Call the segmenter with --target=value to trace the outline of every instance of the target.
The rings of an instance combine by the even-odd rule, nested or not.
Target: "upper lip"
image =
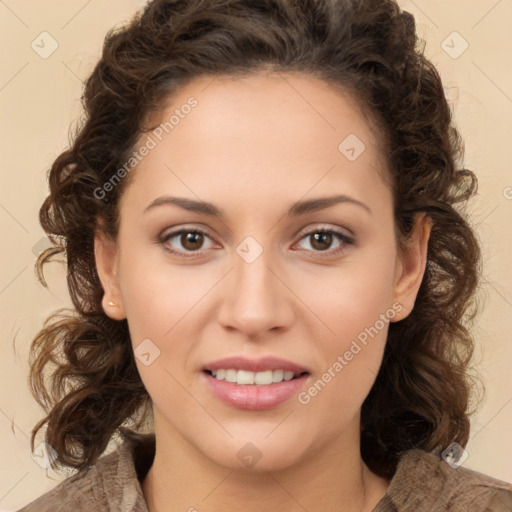
[[[220,359],[207,364],[202,368],[209,371],[221,369],[237,369],[255,372],[260,372],[270,370],[275,370],[282,369],[286,371],[291,371],[297,375],[305,372],[309,373],[308,369],[296,363],[283,359],[277,357],[269,356],[258,359],[251,359],[241,356],[233,356],[221,359]]]

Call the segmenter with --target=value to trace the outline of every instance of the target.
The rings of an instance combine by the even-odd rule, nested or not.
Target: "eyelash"
[[[156,242],[164,246],[165,250],[172,254],[179,255],[185,258],[196,257],[204,254],[205,250],[191,251],[187,251],[183,252],[170,249],[167,243],[169,240],[185,233],[197,233],[205,236],[211,239],[208,234],[200,229],[192,228],[182,228],[157,238]],[[347,250],[347,246],[354,245],[354,239],[342,232],[332,228],[317,228],[306,233],[301,237],[299,241],[314,234],[332,234],[337,236],[343,244],[333,251],[328,250],[322,251],[317,251],[313,250],[312,252],[317,253],[323,258],[322,254],[326,253],[331,257],[342,253]]]

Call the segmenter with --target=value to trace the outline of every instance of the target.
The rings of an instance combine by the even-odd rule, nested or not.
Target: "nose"
[[[219,321],[225,329],[236,329],[249,338],[255,338],[263,336],[267,331],[280,329],[284,329],[293,322],[293,309],[292,300],[293,294],[287,286],[285,273],[272,256],[270,250],[265,250],[253,261],[242,252],[233,254],[233,267],[229,273],[224,279],[220,290],[222,301],[219,313]]]

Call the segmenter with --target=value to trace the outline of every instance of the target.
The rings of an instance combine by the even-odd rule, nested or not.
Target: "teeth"
[[[275,371],[270,370],[259,372],[254,372],[242,370],[230,369],[218,369],[211,372],[213,377],[219,380],[225,380],[228,382],[236,383],[239,385],[268,385],[274,383],[291,380],[295,375],[293,372],[280,369]]]

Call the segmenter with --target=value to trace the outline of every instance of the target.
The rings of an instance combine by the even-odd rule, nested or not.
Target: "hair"
[[[368,467],[379,476],[392,477],[401,454],[408,449],[440,450],[455,441],[464,447],[468,443],[472,381],[470,364],[475,344],[469,328],[477,312],[476,292],[480,273],[480,248],[463,207],[478,187],[473,171],[459,167],[464,152],[462,139],[455,126],[438,71],[424,55],[424,43],[416,34],[414,18],[391,0],[153,0],[123,26],[112,29],[106,35],[101,56],[85,84],[83,95],[84,117],[76,128],[70,147],[56,158],[49,170],[49,194],[40,208],[40,222],[54,246],[42,253],[36,263],[37,276],[46,287],[42,269],[54,255],[63,254],[67,262],[67,282],[74,309],[69,313],[59,310],[50,315],[31,344],[29,381],[32,393],[47,415],[34,426],[30,443],[45,424],[45,440],[57,453],[53,467],[81,470],[93,464],[115,436],[136,436],[150,413],[151,401],[137,370],[126,320],[114,321],[102,310],[103,291],[95,263],[94,238],[99,230],[115,240],[119,225],[119,200],[132,175],[121,180],[104,198],[97,194],[129,158],[138,139],[146,130],[150,112],[158,111],[180,87],[199,76],[242,76],[267,70],[311,75],[346,90],[379,129],[393,194],[395,223],[398,243],[406,243],[418,213],[425,212],[432,224],[425,272],[413,310],[404,320],[390,324],[383,360],[376,381],[361,407],[361,454]]]

